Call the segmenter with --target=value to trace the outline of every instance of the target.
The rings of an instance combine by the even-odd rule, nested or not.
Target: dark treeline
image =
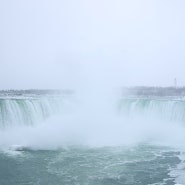
[[[142,96],[185,96],[185,87],[176,87],[178,88],[174,87],[151,87],[140,86],[136,87],[126,87],[122,89],[122,94],[125,95]]]
[[[177,87],[179,88],[172,87],[150,87],[142,86],[139,86],[135,87],[126,87],[122,88],[122,95],[141,96],[185,96],[185,87]],[[52,94],[56,95],[65,94],[73,94],[74,92],[73,90],[67,89],[59,90],[43,89],[45,90],[39,89],[29,89],[27,90],[2,90],[0,91],[0,95],[14,96],[29,95],[33,95],[31,94],[37,95],[41,95]]]
[[[73,92],[73,91],[68,89],[60,90],[56,90],[46,89],[42,90],[38,89],[30,89],[26,90],[2,90],[0,91],[0,95],[8,95],[6,96],[10,95],[14,96],[29,95],[33,95],[31,94],[38,95],[54,94],[56,94],[54,95],[61,94],[72,94]]]

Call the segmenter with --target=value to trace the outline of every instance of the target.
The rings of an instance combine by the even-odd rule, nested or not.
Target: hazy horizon
[[[63,1],[55,0],[51,1],[47,0],[30,0],[26,1],[20,0],[15,1],[11,0],[6,1],[4,0],[0,2],[0,67],[1,71],[0,84],[0,89],[64,89],[68,88],[72,89],[95,86],[100,87],[145,86],[173,86],[176,77],[178,86],[185,86],[185,78],[184,74],[185,62],[185,56],[184,52],[185,42],[185,26],[184,22],[185,16],[185,1],[181,0],[177,1],[171,0],[150,0],[152,1],[142,0],[138,1],[134,0],[129,1],[115,0],[101,1],[95,0]]]

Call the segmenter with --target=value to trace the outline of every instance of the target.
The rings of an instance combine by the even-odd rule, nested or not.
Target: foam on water
[[[185,151],[182,151],[178,156],[181,162],[175,167],[177,168],[170,169],[169,175],[173,178],[175,178],[175,181],[176,185],[181,185],[185,184]]]

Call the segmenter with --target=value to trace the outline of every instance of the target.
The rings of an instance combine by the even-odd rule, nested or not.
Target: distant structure
[[[175,77],[174,82],[174,87],[177,88],[177,79]]]

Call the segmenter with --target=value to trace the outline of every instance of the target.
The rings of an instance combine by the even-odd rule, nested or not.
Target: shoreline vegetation
[[[123,96],[127,95],[134,96],[158,96],[162,97],[167,96],[174,96],[185,97],[185,87],[165,87],[139,86],[131,87],[122,87],[121,90],[121,95]],[[71,89],[34,89],[20,90],[16,90],[13,89],[9,90],[0,90],[0,95],[7,96],[15,95],[14,96],[30,95],[34,94],[35,95],[48,95],[46,94],[57,95],[62,94],[71,95],[75,93],[75,91]]]
[[[49,94],[53,95],[57,95],[64,94],[69,95],[74,93],[74,91],[69,89],[61,89],[63,90],[59,89],[61,90],[57,89],[36,89],[20,90],[15,90],[11,89],[13,90],[0,90],[0,95],[7,96],[13,96],[11,95],[15,96],[30,95],[51,95]]]
[[[155,87],[141,86],[137,86],[135,87],[123,87],[121,93],[122,91],[122,96],[128,95],[135,96],[158,96],[162,97],[169,96],[174,96],[185,97],[185,87]]]

